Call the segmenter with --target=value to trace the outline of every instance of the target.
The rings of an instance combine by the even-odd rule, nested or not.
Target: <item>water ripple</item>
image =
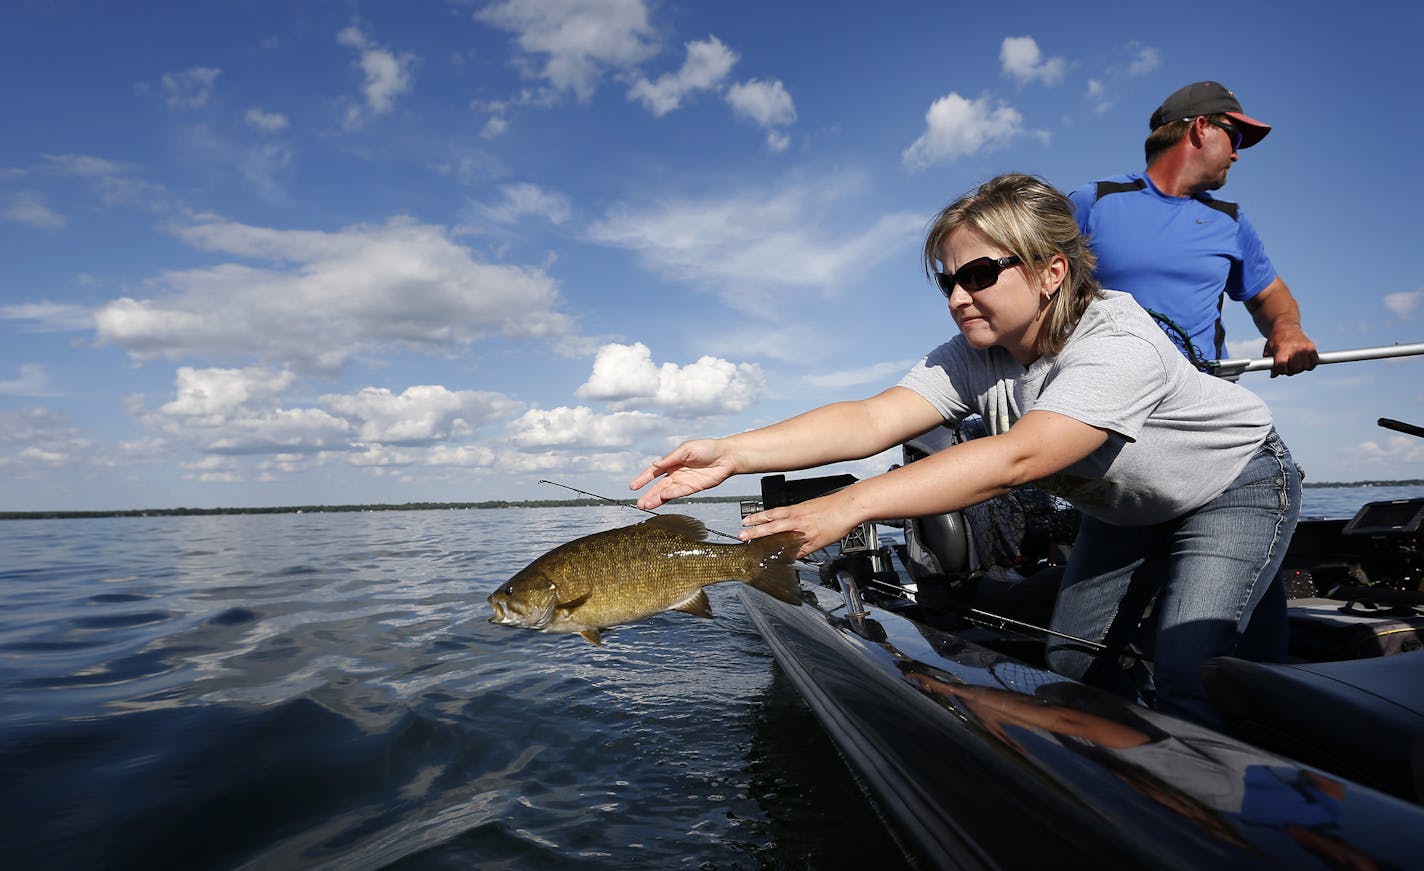
[[[884,868],[893,852],[829,744],[789,688],[780,685],[764,646],[726,585],[709,589],[715,620],[670,613],[610,632],[601,648],[575,636],[538,633],[489,624],[485,596],[539,554],[574,537],[638,520],[626,507],[41,521],[0,525],[0,740],[0,840],[13,867],[369,868],[786,867],[833,864],[845,847],[828,850],[810,832],[866,825],[867,858]],[[711,525],[736,526],[734,505],[690,508]],[[828,809],[798,798],[805,791],[830,802]],[[809,752],[806,770],[788,773]]]

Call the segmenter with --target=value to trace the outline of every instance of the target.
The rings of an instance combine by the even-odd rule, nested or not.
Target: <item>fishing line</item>
[[[658,512],[643,508],[628,500],[617,500],[558,482],[545,479],[540,479],[538,483],[551,485],[611,504],[629,508],[654,516],[663,516]],[[739,537],[709,527],[708,531],[717,535],[740,542]]]

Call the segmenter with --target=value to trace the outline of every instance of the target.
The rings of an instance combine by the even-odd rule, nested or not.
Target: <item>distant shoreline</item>
[[[635,507],[636,500],[605,500],[582,498],[567,500],[492,500],[476,502],[421,502],[398,504],[305,505],[298,506],[189,508],[102,510],[0,511],[0,520],[73,519],[88,519],[126,517],[162,517],[281,514],[334,513],[435,510],[475,510],[513,508],[592,507],[613,505]],[[736,503],[755,498],[750,496],[717,496],[682,499],[672,504],[703,503]]]
[[[236,507],[57,511],[0,511],[0,520],[73,519],[234,515],[371,512],[382,511],[449,510],[476,510],[510,508],[591,507],[611,505],[635,507],[635,500],[605,500],[582,498],[567,500],[492,500],[476,502],[420,502],[397,504],[309,505],[241,508]],[[1367,488],[1424,486],[1424,479],[1390,481],[1332,482],[1305,482],[1303,488]],[[695,497],[678,501],[682,503],[737,503],[757,500],[755,496],[726,496]]]

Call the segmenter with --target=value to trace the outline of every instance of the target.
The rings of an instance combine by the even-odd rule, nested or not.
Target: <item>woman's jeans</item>
[[[1137,690],[1119,655],[1138,635],[1139,625],[1154,597],[1155,649],[1153,676],[1158,710],[1219,728],[1222,722],[1209,701],[1199,672],[1210,657],[1283,649],[1286,635],[1283,584],[1278,572],[1300,513],[1301,492],[1299,471],[1275,430],[1224,493],[1195,511],[1147,528],[1115,526],[1085,517],[1069,559],[1052,620],[1053,630],[1107,646],[1107,653],[1056,636],[1048,644],[1048,664],[1058,673],[1132,697]],[[1267,599],[1254,622],[1253,613]]]

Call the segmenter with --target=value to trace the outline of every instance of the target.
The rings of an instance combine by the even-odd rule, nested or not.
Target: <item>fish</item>
[[[576,633],[596,645],[602,644],[601,632],[613,626],[635,622],[671,610],[708,618],[714,616],[703,587],[726,581],[741,581],[788,604],[802,604],[793,564],[803,538],[796,532],[779,533],[744,544],[716,544],[705,541],[708,531],[701,521],[684,515],[664,514],[636,524],[588,535],[560,545],[539,557],[487,597],[494,614],[488,622],[556,633]]]

